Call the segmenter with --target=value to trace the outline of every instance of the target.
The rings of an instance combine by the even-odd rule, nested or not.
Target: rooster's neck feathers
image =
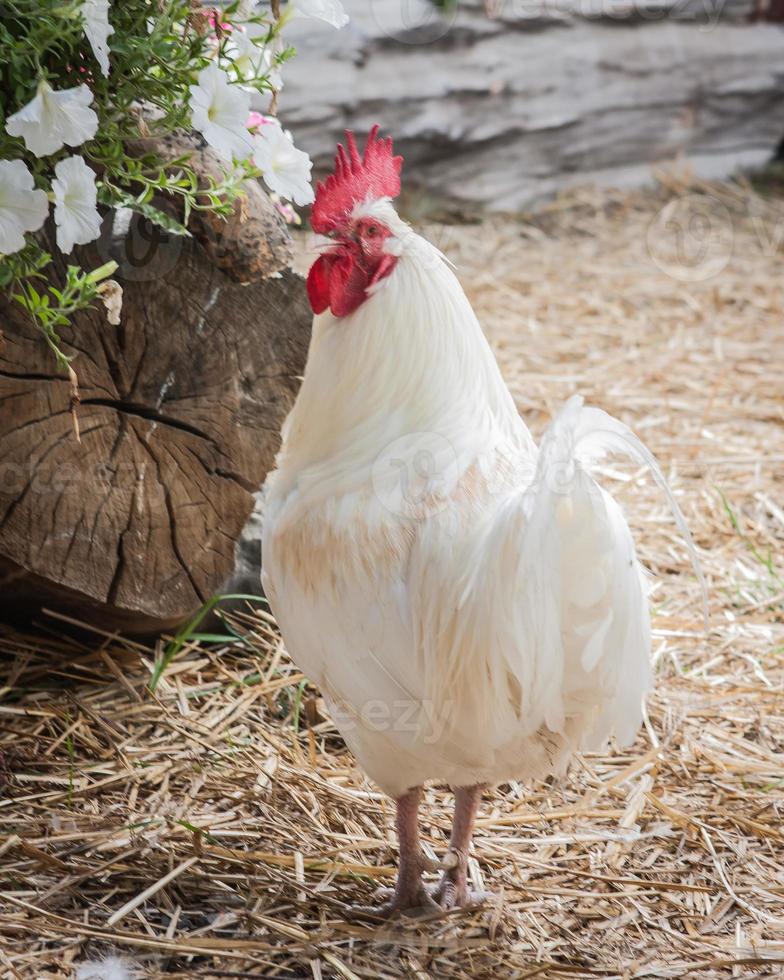
[[[274,479],[280,493],[296,489],[297,509],[310,506],[317,499],[353,491],[372,482],[372,468],[381,450],[414,433],[432,433],[452,447],[460,466],[469,466],[476,456],[502,443],[528,456],[534,446],[519,416],[482,331],[460,285],[441,253],[400,219],[389,201],[378,201],[368,208],[393,231],[388,244],[400,256],[393,271],[357,310],[346,317],[335,317],[328,310],[314,317],[312,338],[302,388],[283,429],[283,442]]]

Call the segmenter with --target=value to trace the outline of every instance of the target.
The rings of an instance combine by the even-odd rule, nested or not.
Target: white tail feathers
[[[641,723],[643,698],[651,686],[651,636],[646,587],[629,528],[617,503],[591,477],[586,466],[609,452],[618,450],[648,465],[667,494],[702,581],[698,561],[684,521],[655,460],[625,426],[597,409],[584,409],[581,398],[572,398],[555,418],[543,438],[530,484],[501,492],[454,533],[455,524],[426,522],[411,566],[410,599],[419,656],[417,674],[425,699],[445,722],[437,745],[469,782],[538,777],[560,770],[574,749],[597,750],[613,735],[621,745],[632,742]]]
[[[557,460],[556,466],[563,466],[563,461],[577,460],[587,466],[612,453],[619,453],[647,466],[656,482],[664,493],[676,524],[684,540],[702,592],[704,625],[707,630],[709,619],[707,588],[697,552],[687,524],[669,485],[654,456],[641,441],[626,425],[600,409],[593,407],[584,407],[583,396],[573,395],[547,429],[541,444],[538,474],[541,480],[545,471],[552,468],[553,460]]]
[[[645,585],[629,528],[617,503],[589,475],[586,465],[611,451],[620,451],[648,465],[665,491],[691,553],[701,583],[699,563],[684,520],[655,459],[626,427],[600,410],[584,408],[581,397],[571,398],[548,428],[542,440],[532,483],[502,498],[468,533],[459,552],[449,552],[463,574],[433,577],[437,565],[428,565],[416,597],[428,697],[446,699],[455,709],[449,716],[472,730],[481,730],[500,758],[528,753],[531,773],[537,772],[536,754],[547,741],[547,730],[555,737],[541,771],[576,748],[596,750],[613,734],[624,745],[634,739],[642,717],[642,698],[651,685],[650,626]]]

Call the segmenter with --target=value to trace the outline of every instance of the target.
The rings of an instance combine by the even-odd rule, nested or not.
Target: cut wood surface
[[[244,181],[244,194],[236,199],[231,215],[224,217],[210,210],[193,210],[187,226],[214,264],[236,281],[245,283],[269,276],[289,267],[292,257],[292,243],[286,226],[273,203],[256,180]],[[191,165],[200,178],[200,186],[207,187],[209,180],[218,186],[224,178],[225,163],[195,134],[136,140],[127,145],[128,152],[134,155],[154,153],[157,158],[169,162],[187,156]],[[181,218],[175,203],[169,203],[166,209]]]
[[[126,211],[118,213],[90,254],[80,256],[88,269],[113,256],[121,262],[116,277],[125,289],[120,326],[109,326],[103,308],[84,312],[62,333],[63,349],[73,355],[82,399],[77,411],[82,442],[75,438],[68,378],[59,372],[41,334],[18,305],[0,300],[0,598],[4,614],[52,606],[109,626],[139,632],[171,627],[192,613],[226,582],[234,566],[235,544],[277,449],[280,425],[293,400],[305,361],[311,318],[301,277],[286,269],[291,246],[284,227],[249,286],[234,281],[221,271],[195,239],[169,235]],[[250,241],[232,251],[233,257],[259,252]],[[245,259],[240,279],[248,278]]]

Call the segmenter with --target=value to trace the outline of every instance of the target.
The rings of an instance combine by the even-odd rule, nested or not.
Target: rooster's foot
[[[497,896],[494,892],[469,889],[466,884],[443,880],[437,884],[428,888],[429,895],[441,910],[446,911],[457,908],[470,909],[495,900]]]
[[[463,852],[451,847],[443,863],[445,867],[440,883],[429,887],[429,893],[432,899],[441,909],[446,910],[457,908],[472,908],[495,898],[493,892],[472,890],[468,888],[467,879],[467,855]]]
[[[442,911],[442,907],[431,897],[430,890],[425,886],[420,884],[417,889],[405,891],[398,889],[380,889],[376,894],[379,899],[387,899],[378,905],[368,906],[352,906],[349,911],[350,917],[359,918],[381,919],[385,920],[401,915],[412,917],[422,916]]]

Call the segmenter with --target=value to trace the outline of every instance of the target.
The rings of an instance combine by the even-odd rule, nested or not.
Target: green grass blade
[[[253,602],[265,602],[264,598],[258,595],[240,594],[218,594],[207,600],[201,608],[189,622],[182,627],[166,647],[162,656],[155,664],[148,687],[150,691],[154,692],[165,670],[181,651],[185,645],[198,637],[198,629],[202,622],[219,603],[229,600],[241,600]]]

